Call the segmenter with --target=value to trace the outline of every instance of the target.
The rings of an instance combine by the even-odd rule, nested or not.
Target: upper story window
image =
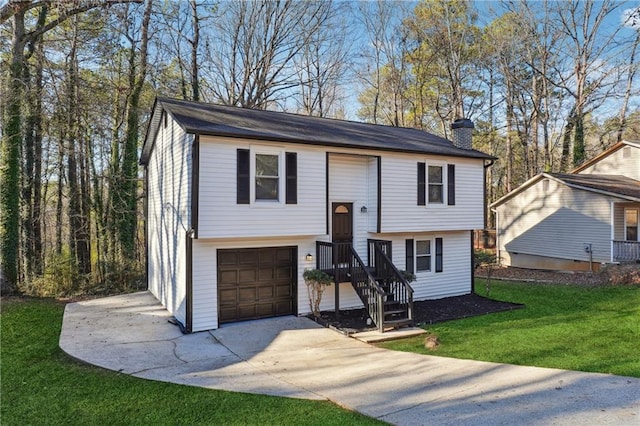
[[[279,163],[280,163],[278,155],[265,154],[255,154],[255,200],[268,200],[279,201]]]
[[[429,164],[418,161],[417,166],[417,205],[422,206],[429,204],[434,205],[456,205],[455,192],[455,164]]]
[[[260,147],[256,149],[237,149],[237,204],[255,204],[270,205],[297,204],[297,152],[285,152],[273,147]]]
[[[428,165],[428,202],[431,204],[443,204],[444,195],[443,166],[436,166]]]

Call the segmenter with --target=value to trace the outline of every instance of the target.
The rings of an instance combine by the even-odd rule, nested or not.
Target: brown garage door
[[[296,309],[295,301],[297,281],[297,247],[271,247],[265,248],[217,250],[218,278],[219,320],[222,323],[252,319],[294,314]]]

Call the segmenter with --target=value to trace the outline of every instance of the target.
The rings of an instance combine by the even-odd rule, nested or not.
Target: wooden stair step
[[[399,326],[412,324],[413,322],[414,321],[409,318],[400,318],[402,319],[388,320],[384,321],[384,325],[387,326]]]
[[[389,315],[406,314],[408,310],[404,309],[399,309],[397,310],[392,310],[386,311],[384,312],[385,316]]]

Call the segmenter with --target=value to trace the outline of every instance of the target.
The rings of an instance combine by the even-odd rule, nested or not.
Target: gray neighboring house
[[[583,270],[598,269],[602,263],[640,262],[640,237],[638,233],[638,224],[640,217],[640,143],[623,141],[605,151],[568,174],[544,173],[537,175],[489,206],[496,215],[497,253],[503,265],[528,268],[566,270]]]

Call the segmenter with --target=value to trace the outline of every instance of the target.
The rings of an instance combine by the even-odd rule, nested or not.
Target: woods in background
[[[636,139],[640,133],[637,73],[640,15],[637,4],[611,1],[516,1],[475,4],[463,1],[428,0],[415,3],[400,1],[343,2],[317,1],[177,1],[153,0],[73,1],[9,1],[0,7],[1,132],[0,161],[0,256],[3,290],[45,295],[111,292],[144,287],[144,189],[137,156],[154,96],[159,95],[252,108],[282,110],[316,116],[353,119],[387,125],[413,127],[449,137],[449,123],[462,116],[476,122],[475,147],[500,158],[488,173],[487,196],[491,202],[541,171],[566,172],[622,139]]]

